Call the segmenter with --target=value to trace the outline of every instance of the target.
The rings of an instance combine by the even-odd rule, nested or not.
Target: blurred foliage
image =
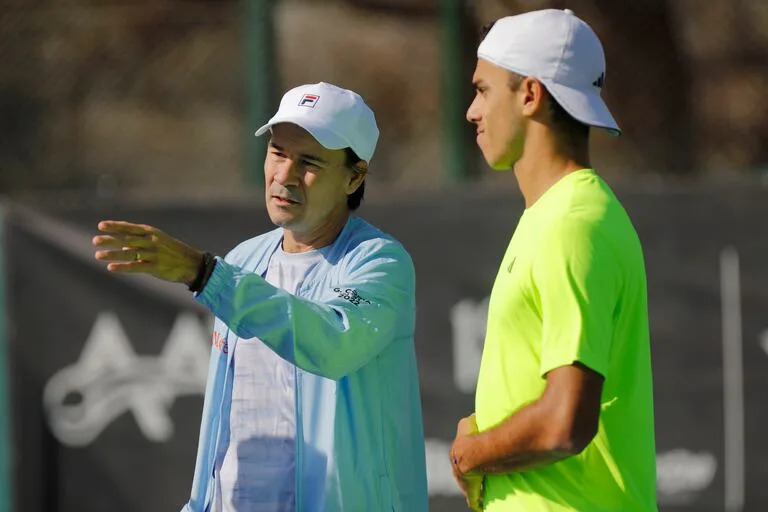
[[[247,126],[245,78],[252,71],[242,55],[246,24],[243,1],[159,0],[0,0],[0,190],[11,195],[33,191],[77,190],[91,195],[199,193],[208,196],[235,194],[244,189],[244,147],[255,126]],[[768,65],[768,2],[761,0],[645,0],[636,3],[605,0],[477,0],[464,3],[473,27],[502,16],[545,7],[569,8],[593,26],[605,45],[607,61],[606,99],[625,133],[618,140],[598,133],[592,140],[596,161],[602,171],[619,176],[665,175],[715,176],[745,173],[768,166]],[[440,188],[447,182],[440,138],[442,133],[440,20],[436,0],[279,0],[275,16],[277,72],[273,85],[278,92],[297,84],[324,80],[360,91],[375,110],[383,135],[372,167],[377,188],[396,190]],[[465,81],[470,79],[476,35],[468,34]],[[492,173],[479,173],[483,180],[493,180]]]

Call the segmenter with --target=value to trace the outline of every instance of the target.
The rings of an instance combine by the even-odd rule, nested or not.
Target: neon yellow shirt
[[[645,271],[641,245],[629,217],[608,186],[590,169],[581,169],[562,178],[523,213],[502,262],[490,299],[487,330],[476,395],[476,421],[481,432],[498,424],[544,393],[546,372],[578,361],[605,377],[602,400],[598,434],[582,453],[537,469],[485,477],[485,512],[558,512],[562,511],[615,512],[656,511],[654,422]]]

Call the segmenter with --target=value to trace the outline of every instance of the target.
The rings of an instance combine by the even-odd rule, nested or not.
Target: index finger
[[[98,223],[98,229],[103,232],[118,233],[136,235],[146,235],[154,232],[154,227],[143,224],[138,224],[122,221],[105,220]]]

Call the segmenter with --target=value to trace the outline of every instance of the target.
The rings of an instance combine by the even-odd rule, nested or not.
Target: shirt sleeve
[[[578,220],[568,220],[560,222],[545,233],[533,267],[533,280],[538,293],[542,323],[540,372],[542,376],[553,369],[578,362],[608,378],[609,360],[621,280],[620,262],[608,238],[601,233],[596,225]]]
[[[387,242],[374,248],[358,248],[343,272],[345,277],[339,285],[321,292],[321,300],[309,300],[297,297],[268,283],[258,275],[221,260],[217,261],[216,267],[206,287],[195,297],[242,339],[257,337],[284,359],[309,372],[336,380],[357,370],[375,357],[395,338],[398,324],[415,321],[415,275],[410,257],[400,244]]]

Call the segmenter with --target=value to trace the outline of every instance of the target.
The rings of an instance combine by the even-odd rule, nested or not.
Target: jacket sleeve
[[[415,279],[413,265],[408,254],[399,244],[387,241],[384,245],[374,244],[377,248],[358,247],[347,261],[338,263],[345,266],[340,284],[320,292],[321,300],[309,300],[297,297],[266,282],[262,277],[219,259],[208,283],[196,299],[207,307],[239,337],[245,339],[257,337],[284,359],[309,372],[335,380],[339,379],[357,370],[375,357],[395,338],[398,324],[409,321],[412,334],[415,311]]]

